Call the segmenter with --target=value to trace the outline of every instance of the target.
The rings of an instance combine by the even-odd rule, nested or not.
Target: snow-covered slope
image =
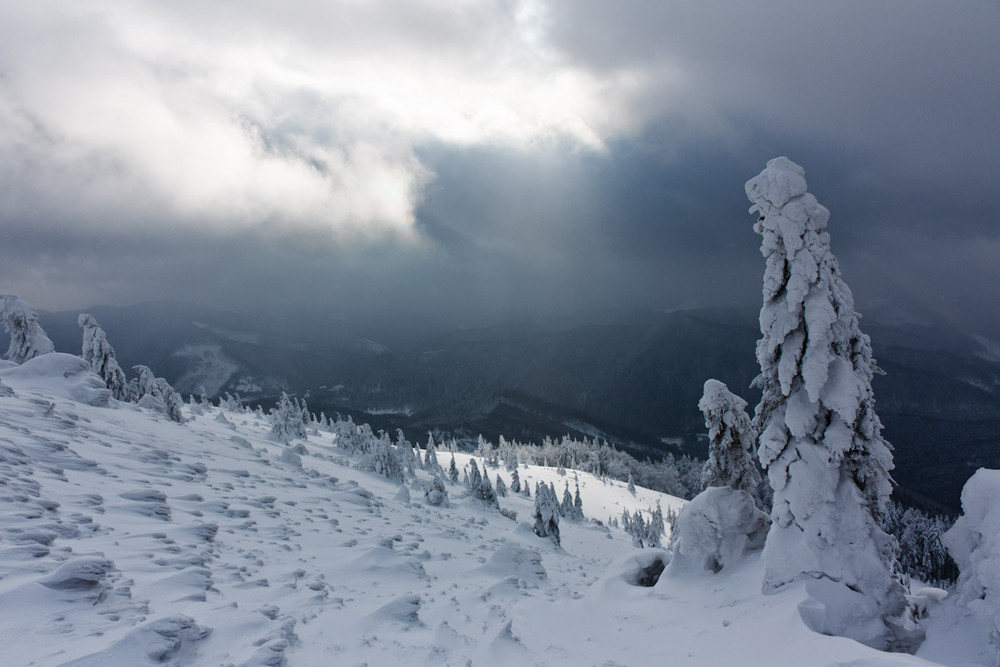
[[[269,424],[251,415],[189,408],[183,425],[130,405],[93,406],[85,376],[63,376],[55,356],[43,367],[0,370],[0,663],[12,665],[277,665],[519,665],[928,664],[908,656],[882,654],[846,639],[816,635],[805,628],[796,607],[805,594],[795,584],[772,596],[760,595],[761,567],[755,556],[716,575],[665,576],[651,588],[634,585],[639,567],[667,553],[635,549],[626,534],[591,522],[562,523],[562,548],[533,534],[529,525],[533,502],[514,493],[499,502],[519,516],[515,522],[449,484],[450,508],[427,506],[418,483],[430,477],[422,470],[406,491],[384,478],[355,470],[328,433],[312,434],[297,455],[268,438]],[[683,501],[640,488],[633,497],[621,483],[600,481],[589,474],[521,467],[523,482],[554,482],[558,493],[578,479],[586,517],[603,521],[660,502],[665,512],[678,509]],[[489,469],[510,484],[511,473]],[[440,465],[447,467],[451,455],[439,452]]]

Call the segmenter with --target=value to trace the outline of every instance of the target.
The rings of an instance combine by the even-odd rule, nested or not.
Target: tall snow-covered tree
[[[0,295],[0,322],[11,339],[5,358],[15,363],[19,364],[41,355],[54,352],[54,346],[52,342],[38,323],[38,314],[34,307],[14,295]]]
[[[774,491],[771,526],[764,551],[766,592],[803,577],[815,602],[802,617],[815,630],[828,634],[844,635],[883,649],[907,642],[891,620],[901,614],[905,604],[904,591],[896,572],[895,541],[877,526],[876,517],[882,513],[891,491],[892,448],[881,438],[882,425],[875,411],[871,381],[876,369],[869,338],[860,329],[851,291],[843,280],[825,228],[830,214],[807,190],[803,169],[783,156],[769,161],[765,169],[745,185],[758,219],[753,229],[763,237],[761,251],[766,259],[757,357],[762,372],[755,381],[762,391],[753,426],[760,435],[758,455]]]
[[[127,378],[117,361],[114,350],[108,341],[105,333],[93,316],[89,314],[80,314],[78,318],[78,325],[83,329],[82,352],[82,358],[89,364],[92,371],[104,380],[113,397],[118,400],[127,400]]]
[[[516,465],[514,469],[511,473],[511,482],[510,489],[515,493],[521,493],[521,483],[519,474]]]
[[[704,467],[703,486],[728,486],[736,490],[744,490],[754,496],[761,481],[752,450],[755,437],[751,421],[745,410],[747,406],[746,401],[730,392],[725,384],[715,379],[705,381],[703,395],[698,405],[704,416],[709,435],[709,455]]]

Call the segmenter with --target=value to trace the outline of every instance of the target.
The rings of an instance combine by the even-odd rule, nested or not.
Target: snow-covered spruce
[[[747,404],[745,400],[731,393],[725,384],[715,379],[705,381],[702,397],[698,405],[704,416],[709,438],[709,455],[704,467],[703,480],[704,487],[715,487],[728,486],[733,489],[746,491],[752,495],[756,493],[761,481],[752,449],[756,435],[746,411]]]
[[[166,415],[172,420],[178,422],[183,422],[182,408],[184,403],[181,398],[164,378],[155,377],[150,368],[144,365],[137,365],[132,368],[138,376],[129,383],[128,396],[141,406],[149,408]]]
[[[287,443],[294,439],[307,437],[306,429],[307,421],[303,419],[303,409],[297,402],[291,400],[287,394],[283,392],[275,408],[271,409],[269,417],[272,426],[271,435],[276,441]]]
[[[10,342],[6,357],[10,361],[19,364],[38,356],[54,352],[54,346],[52,342],[38,323],[38,314],[34,307],[14,295],[0,295],[0,321],[10,338]]]
[[[875,412],[871,380],[876,369],[868,336],[861,332],[850,289],[843,281],[825,229],[830,213],[808,192],[803,169],[782,156],[769,161],[764,171],[746,183],[746,193],[759,217],[753,229],[763,237],[761,251],[766,259],[757,357],[762,371],[755,382],[763,392],[753,423],[760,436],[758,455],[774,491],[771,526],[764,552],[765,570],[764,591],[772,591],[796,579],[806,578],[811,601],[803,605],[803,620],[817,632],[847,636],[877,648],[911,649],[920,637],[906,636],[891,621],[902,614],[905,604],[904,590],[896,573],[895,541],[879,528],[874,517],[880,515],[891,491],[892,448],[881,437],[882,424]]]
[[[554,492],[550,486],[543,483],[537,483],[535,493],[534,516],[533,532],[540,537],[550,537],[556,544],[560,544],[559,517],[559,503]]]
[[[92,371],[102,378],[115,399],[125,401],[128,397],[127,379],[124,372],[116,360],[115,351],[108,341],[105,333],[93,316],[89,314],[79,314],[78,319],[78,325],[83,329],[82,350],[82,358],[89,364]]]

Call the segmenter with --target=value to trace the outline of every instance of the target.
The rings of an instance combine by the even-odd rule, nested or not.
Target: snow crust
[[[927,665],[911,656],[883,654],[848,639],[818,635],[803,625],[797,606],[808,597],[800,581],[771,596],[760,595],[763,564],[754,552],[714,573],[708,571],[659,578],[652,587],[637,585],[639,572],[671,558],[666,550],[635,550],[628,534],[591,521],[661,505],[666,513],[682,509],[684,502],[637,486],[632,495],[624,483],[543,467],[520,467],[517,472],[527,486],[578,480],[586,522],[562,522],[561,547],[531,532],[533,500],[512,492],[500,506],[521,516],[516,522],[447,481],[450,508],[427,505],[421,492],[434,473],[420,469],[404,495],[400,483],[357,469],[331,433],[321,431],[289,447],[270,438],[271,423],[262,417],[187,405],[182,424],[130,404],[97,407],[71,396],[81,373],[62,355],[46,355],[48,363],[2,371],[14,395],[0,395],[0,634],[4,639],[4,665],[32,665],[552,665],[749,664],[802,665]],[[509,483],[512,472],[476,464]],[[459,452],[456,465],[466,467],[475,457]]]

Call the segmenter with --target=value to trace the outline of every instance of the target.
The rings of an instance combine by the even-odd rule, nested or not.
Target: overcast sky
[[[463,325],[557,307],[637,305],[664,309],[706,305],[758,306],[763,265],[742,185],[772,157],[784,154],[804,166],[810,189],[832,212],[829,228],[845,276],[863,312],[905,311],[918,317],[941,316],[997,334],[1000,269],[1000,5],[996,0],[841,0],[509,1],[490,0],[130,1],[0,0],[0,288],[49,311],[169,299],[268,312],[284,307],[351,312],[359,308],[422,314]]]

